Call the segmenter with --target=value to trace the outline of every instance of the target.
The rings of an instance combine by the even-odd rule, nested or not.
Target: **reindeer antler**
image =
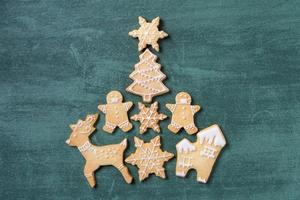
[[[80,133],[87,134],[92,133],[95,129],[93,125],[94,125],[98,118],[99,114],[95,113],[97,114],[93,114],[87,115],[85,120],[77,120],[79,121],[75,124],[71,124],[70,127],[73,131],[78,131]]]

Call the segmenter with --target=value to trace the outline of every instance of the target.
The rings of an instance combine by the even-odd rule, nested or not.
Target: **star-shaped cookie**
[[[152,139],[149,143],[144,143],[144,141],[136,137],[134,137],[136,151],[126,158],[125,162],[135,165],[140,169],[138,171],[139,177],[140,182],[149,176],[149,174],[153,173],[157,176],[162,177],[160,178],[165,178],[165,172],[163,166],[163,164],[174,156],[175,155],[166,151],[162,151],[160,148],[161,145],[160,140],[160,136],[156,136],[156,137]]]
[[[139,39],[138,50],[140,51],[144,49],[147,45],[151,45],[156,51],[160,51],[159,50],[158,40],[164,38],[168,36],[168,34],[167,33],[163,31],[159,31],[158,28],[159,23],[160,19],[161,18],[157,17],[150,22],[147,22],[142,16],[138,17],[140,26],[140,28],[136,30],[129,32],[129,35],[135,38],[137,38]]]
[[[158,113],[158,102],[154,102],[150,107],[147,107],[143,104],[139,102],[139,104],[138,102],[140,112],[130,118],[135,121],[140,121],[141,125],[140,126],[140,134],[142,134],[146,132],[148,127],[159,133],[160,132],[159,121],[164,119],[168,117],[167,116],[163,114]]]

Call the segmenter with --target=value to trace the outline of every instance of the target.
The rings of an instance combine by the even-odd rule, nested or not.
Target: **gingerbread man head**
[[[189,104],[190,106],[191,102],[191,97],[188,93],[184,92],[181,92],[177,94],[175,98],[176,102],[176,104]]]
[[[118,91],[112,91],[110,92],[109,92],[106,98],[106,100],[108,104],[111,103],[122,103],[123,99],[123,98],[122,94]]]

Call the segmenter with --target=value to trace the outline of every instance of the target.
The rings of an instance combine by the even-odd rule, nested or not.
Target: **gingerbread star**
[[[151,45],[156,51],[160,51],[159,50],[158,40],[164,38],[168,36],[168,34],[167,33],[163,31],[159,31],[158,28],[159,23],[160,19],[161,18],[157,17],[150,22],[147,22],[142,16],[138,17],[140,26],[140,28],[136,30],[129,32],[129,35],[135,38],[137,38],[139,39],[138,50],[140,51],[144,49],[147,45]]]
[[[150,107],[147,107],[143,104],[139,102],[139,104],[138,102],[140,112],[130,118],[135,121],[140,121],[141,125],[140,126],[140,134],[142,134],[146,132],[148,127],[159,133],[160,132],[159,121],[164,119],[168,117],[167,116],[163,114],[158,113],[158,102],[154,102]]]
[[[165,172],[163,166],[163,164],[174,156],[175,155],[166,151],[162,151],[160,148],[161,145],[160,140],[160,136],[156,136],[156,137],[152,139],[149,143],[144,143],[144,141],[136,137],[134,137],[136,151],[133,153],[127,158],[126,158],[125,162],[135,165],[139,168],[138,175],[139,173],[139,180],[141,181],[148,177],[150,175],[149,174],[153,173],[157,176],[162,177],[160,178],[165,178]]]

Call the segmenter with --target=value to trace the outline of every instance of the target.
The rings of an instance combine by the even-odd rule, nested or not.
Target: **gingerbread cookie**
[[[160,71],[161,67],[161,65],[156,62],[157,56],[152,53],[149,49],[147,49],[139,56],[140,62],[135,65],[135,70],[131,73],[129,77],[135,81],[130,85],[130,86],[126,88],[126,91],[130,92],[137,95],[142,96],[144,102],[151,102],[153,97],[159,95],[163,94],[168,92],[169,90],[162,82],[166,77],[167,76]]]
[[[71,146],[76,146],[83,156],[85,158],[86,162],[84,169],[84,174],[90,186],[94,187],[96,184],[94,173],[98,168],[102,166],[111,165],[115,167],[122,173],[123,177],[127,183],[131,183],[132,177],[129,172],[127,167],[123,163],[123,153],[127,146],[127,139],[124,139],[121,143],[117,144],[108,145],[102,146],[96,146],[90,143],[89,137],[95,130],[94,125],[98,117],[98,113],[93,115],[88,115],[84,121],[80,120],[75,124],[70,125],[72,132],[69,138],[66,143]]]
[[[140,28],[136,30],[129,32],[129,35],[135,38],[137,38],[139,39],[138,50],[140,51],[144,49],[147,45],[151,45],[156,51],[160,51],[159,50],[158,40],[164,38],[168,36],[168,34],[163,31],[159,31],[158,28],[159,23],[160,19],[161,18],[157,17],[150,22],[150,23],[146,21],[142,16],[138,17],[140,26]]]
[[[176,146],[177,152],[176,175],[181,177],[185,177],[187,173],[190,169],[195,169],[197,172],[197,181],[205,183],[207,182],[211,172],[214,164],[222,148],[226,145],[226,141],[221,130],[218,125],[213,125],[205,129],[204,129],[197,134],[197,142],[193,143],[186,139],[181,140]]]
[[[148,127],[159,133],[160,132],[159,121],[164,119],[168,117],[167,116],[163,114],[159,114],[157,110],[158,110],[158,103],[156,102],[150,105],[152,106],[148,107],[147,107],[143,104],[139,102],[139,104],[138,102],[140,112],[130,118],[135,121],[140,121],[141,125],[140,126],[140,134],[142,134],[146,132]]]
[[[101,111],[106,115],[106,121],[103,130],[109,133],[111,133],[116,129],[114,128],[119,127],[123,130],[121,131],[127,132],[132,129],[132,125],[129,121],[127,113],[130,108],[132,107],[133,103],[129,101],[129,102],[122,103],[123,99],[123,98],[122,94],[118,91],[112,91],[107,94],[106,101],[107,99],[107,104],[103,105],[99,105],[98,108]]]
[[[160,148],[161,145],[160,140],[160,136],[156,136],[156,137],[152,139],[149,143],[144,143],[144,141],[136,137],[134,137],[136,151],[133,153],[127,158],[126,158],[125,162],[135,165],[139,168],[138,175],[139,173],[139,180],[141,181],[148,177],[150,175],[149,174],[153,173],[157,176],[162,177],[160,178],[165,178],[165,172],[163,166],[163,164],[174,156],[175,155],[166,151],[163,152]]]
[[[192,101],[191,97],[188,93],[184,92],[181,92],[176,95],[175,101],[176,99],[176,104],[166,104],[166,106],[172,113],[172,115],[171,124],[169,124],[168,129],[174,133],[176,133],[182,128],[184,128],[188,134],[192,134],[196,133],[199,129],[195,126],[194,119],[194,114],[198,112],[200,110],[200,106],[198,105],[191,105],[191,101]]]

